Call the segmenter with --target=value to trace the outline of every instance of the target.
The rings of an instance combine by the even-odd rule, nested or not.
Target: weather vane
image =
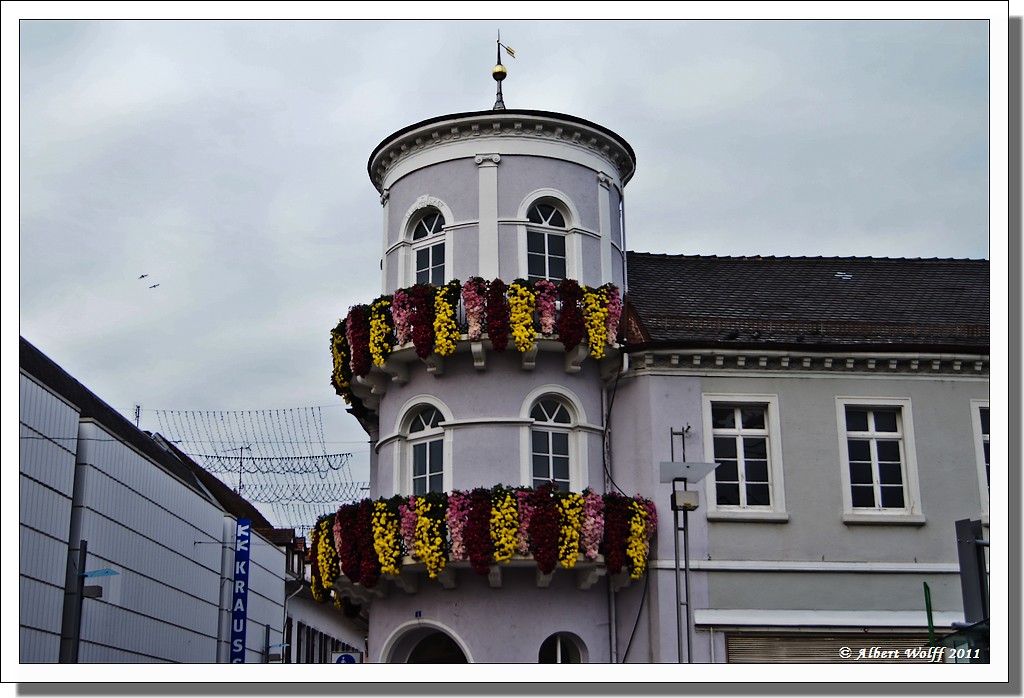
[[[501,62],[501,52],[503,48],[510,57],[515,58],[515,51],[510,47],[502,43],[500,39],[500,31],[499,29],[497,41],[497,63],[492,71],[492,76],[497,83],[497,90],[496,101],[492,110],[504,110],[505,106],[503,99],[501,83],[507,75],[507,71]]]

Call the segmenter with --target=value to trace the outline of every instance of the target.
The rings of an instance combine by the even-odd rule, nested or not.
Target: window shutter
[[[766,635],[740,634],[726,634],[727,663],[843,663],[847,662],[868,663],[929,663],[927,658],[909,658],[903,651],[907,649],[921,647],[927,652],[928,638],[926,634],[875,634],[866,633],[857,635],[833,634]],[[896,659],[872,658],[869,653],[876,647],[883,653],[894,650],[899,653]],[[852,652],[848,660],[840,657],[840,650],[845,647]],[[862,648],[869,655],[859,657]]]

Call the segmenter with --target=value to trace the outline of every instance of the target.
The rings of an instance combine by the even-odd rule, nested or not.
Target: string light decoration
[[[224,411],[171,410],[145,410],[155,414],[159,432],[196,462],[254,504],[263,505],[260,510],[275,526],[295,529],[299,535],[307,535],[312,521],[336,509],[339,503],[357,501],[367,495],[368,483],[353,481],[350,466],[352,453],[328,453],[321,408],[317,407]]]

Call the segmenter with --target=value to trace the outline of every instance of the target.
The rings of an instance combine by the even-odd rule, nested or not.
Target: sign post
[[[245,644],[247,617],[247,602],[251,535],[251,519],[237,519],[236,532],[232,603],[231,646],[230,663],[245,663]]]

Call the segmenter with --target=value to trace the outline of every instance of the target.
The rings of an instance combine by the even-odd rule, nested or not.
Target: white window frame
[[[553,189],[539,189],[529,194],[520,205],[518,217],[521,222],[519,240],[519,277],[525,279],[529,278],[529,263],[528,240],[530,232],[562,236],[565,241],[565,279],[579,279],[581,245],[578,227],[580,219],[578,212],[564,193]],[[530,209],[539,204],[548,204],[560,212],[565,222],[565,228],[547,226],[530,222],[527,217]]]
[[[971,399],[971,409],[972,427],[974,438],[981,508],[981,519],[986,525],[989,521],[990,503],[990,471],[987,473],[984,444],[989,443],[989,434],[983,434],[981,419],[981,409],[989,410],[989,428],[991,432],[991,416],[989,400]]]
[[[580,492],[587,487],[587,465],[588,461],[586,439],[588,429],[600,431],[599,427],[591,427],[587,422],[585,413],[578,397],[561,386],[553,385],[545,385],[532,390],[522,404],[520,416],[524,421],[521,430],[520,448],[521,460],[521,484],[526,487],[533,487],[532,434],[535,423],[531,415],[533,408],[541,399],[549,398],[558,399],[566,408],[570,417],[570,423],[563,430],[569,434],[569,492]]]
[[[750,506],[718,505],[715,472],[707,476],[704,483],[708,520],[728,520],[783,523],[790,519],[786,509],[782,442],[778,396],[774,394],[703,393],[702,398],[703,441],[705,462],[714,462],[714,432],[711,409],[715,405],[764,407],[765,411],[769,479],[769,495],[771,504],[767,506]]]
[[[452,279],[454,262],[452,229],[455,222],[451,209],[442,200],[423,194],[407,210],[402,219],[400,241],[394,246],[399,248],[398,263],[398,287],[403,288],[416,285],[416,250],[444,242],[444,281]],[[421,240],[413,241],[412,237],[419,220],[427,213],[427,209],[434,209],[440,213],[445,222],[441,232]]]
[[[426,207],[413,220],[408,232],[410,244],[410,255],[412,279],[412,283],[433,283],[439,286],[444,284],[447,278],[448,267],[446,258],[447,250],[445,227],[447,222],[442,212],[432,207]],[[442,222],[440,229],[418,240],[413,237],[421,222],[429,216],[439,216]],[[432,279],[433,271],[438,266],[434,264],[434,248],[444,244],[444,253],[440,264],[441,272],[441,279],[439,284]],[[427,270],[428,274],[428,280],[422,282],[417,278],[419,273],[418,257],[421,251],[427,251],[429,259]]]
[[[408,496],[413,495],[413,447],[440,434],[442,441],[442,455],[443,461],[442,480],[444,492],[450,492],[453,487],[452,459],[453,451],[453,429],[447,428],[453,417],[446,405],[432,396],[420,395],[407,401],[400,411],[396,432],[399,439],[399,447],[395,449],[394,474],[393,478],[395,493]],[[410,432],[416,414],[427,408],[436,408],[441,415],[441,420],[438,425],[440,432]]]
[[[926,521],[922,511],[919,484],[911,400],[906,398],[853,396],[836,396],[836,416],[840,470],[844,508],[842,521],[849,524],[898,524],[921,525]],[[903,460],[903,485],[904,505],[902,509],[876,507],[872,509],[852,507],[852,497],[846,416],[847,407],[866,409],[897,409],[901,435],[901,453]]]

